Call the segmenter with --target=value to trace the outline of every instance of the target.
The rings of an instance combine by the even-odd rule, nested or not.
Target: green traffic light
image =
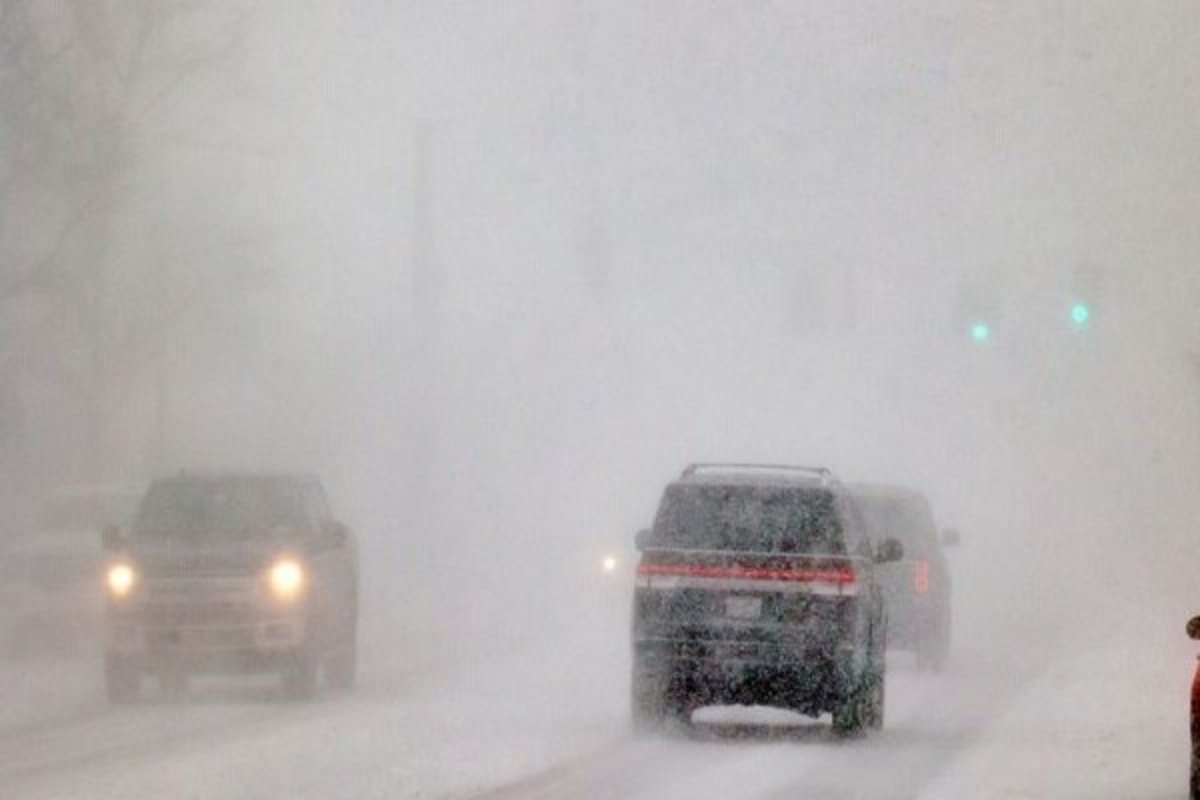
[[[1083,327],[1090,321],[1091,315],[1090,308],[1084,303],[1076,303],[1071,309],[1070,315],[1073,322],[1077,327]]]
[[[990,339],[991,333],[990,326],[985,322],[980,321],[974,323],[971,327],[970,331],[972,339],[977,343],[985,343]]]

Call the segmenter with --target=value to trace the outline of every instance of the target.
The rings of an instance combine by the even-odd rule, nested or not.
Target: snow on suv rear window
[[[837,555],[845,553],[842,529],[832,493],[826,490],[807,487],[745,485],[673,484],[666,489],[655,521],[653,535],[655,543],[662,546],[693,549]]]

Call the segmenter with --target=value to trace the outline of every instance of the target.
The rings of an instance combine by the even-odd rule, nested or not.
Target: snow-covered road
[[[1150,636],[1116,638],[1040,660],[1001,648],[961,648],[946,675],[916,674],[902,655],[891,662],[887,730],[864,740],[840,741],[823,724],[759,710],[703,710],[698,727],[648,739],[628,734],[625,689],[626,653],[612,626],[588,638],[540,640],[516,650],[493,647],[442,653],[432,644],[368,651],[362,684],[354,694],[325,694],[312,704],[295,706],[278,701],[273,682],[200,682],[185,703],[162,702],[151,694],[137,706],[109,710],[102,701],[95,663],[57,664],[28,670],[25,693],[12,699],[0,726],[0,796],[7,798],[249,797],[484,798],[1005,798],[1182,798],[1186,779],[1186,694],[1191,667],[1187,645]]]

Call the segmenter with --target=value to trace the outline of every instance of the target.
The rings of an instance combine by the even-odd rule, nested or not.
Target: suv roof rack
[[[681,477],[686,478],[694,475],[702,471],[741,471],[792,472],[801,473],[819,479],[823,485],[828,486],[837,481],[831,470],[825,467],[819,467],[773,464],[739,463],[691,463],[683,471]]]

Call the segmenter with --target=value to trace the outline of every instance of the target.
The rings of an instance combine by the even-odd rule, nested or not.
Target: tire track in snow
[[[960,668],[943,679],[895,671],[890,712],[893,722],[881,732],[859,739],[841,739],[823,722],[792,725],[758,724],[735,712],[741,721],[705,722],[656,737],[629,737],[563,761],[543,771],[471,796],[475,800],[537,800],[541,798],[635,798],[760,797],[769,800],[789,800],[797,796],[846,800],[857,798],[918,798],[922,790],[982,736],[992,720],[1035,680],[1042,670],[1015,661],[1005,669],[978,663],[971,666],[985,671],[983,679]]]

